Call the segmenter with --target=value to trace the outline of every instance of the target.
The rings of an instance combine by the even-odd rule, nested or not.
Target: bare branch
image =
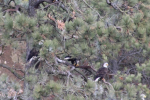
[[[22,79],[23,77],[14,71],[13,69],[6,65],[2,64],[0,64],[0,66],[7,69],[15,75],[18,79]]]

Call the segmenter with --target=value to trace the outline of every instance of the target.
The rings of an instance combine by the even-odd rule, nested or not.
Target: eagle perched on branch
[[[39,64],[40,66],[40,62],[38,62],[38,60],[39,50],[38,50],[35,48],[33,48],[29,53],[28,58],[27,56],[27,61],[31,64],[32,62],[34,66],[35,64],[35,68],[38,68]]]
[[[96,75],[94,77],[94,81],[96,82],[100,80],[103,80],[105,83],[105,79],[104,79],[108,71],[108,63],[104,63],[103,66],[104,67],[99,68],[97,72],[96,71]]]
[[[71,56],[67,56],[63,59],[70,61],[72,65],[76,66],[75,67],[79,66],[79,59],[75,58],[71,58]]]

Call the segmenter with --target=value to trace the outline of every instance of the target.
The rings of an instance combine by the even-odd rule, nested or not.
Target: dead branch
[[[8,9],[3,12],[4,14],[3,15],[7,14],[5,13],[14,12],[19,12],[19,11],[21,7],[18,5],[14,8],[16,9]]]
[[[12,73],[19,79],[20,79],[24,78],[13,70],[13,69],[6,65],[2,64],[0,64],[0,66],[7,69]]]

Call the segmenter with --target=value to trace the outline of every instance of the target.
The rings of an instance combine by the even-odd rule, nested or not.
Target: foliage
[[[0,77],[0,87],[1,85],[0,90],[0,99],[5,100],[3,99],[7,100],[6,99],[8,100],[18,98],[20,98],[20,96],[18,95],[22,94],[23,91],[22,90],[19,84],[19,83],[13,81],[15,80],[10,80],[9,77],[8,78],[6,74],[2,74]]]
[[[118,100],[132,100],[141,99],[141,95],[145,94],[147,100],[150,100],[150,86],[149,88],[150,81],[149,77],[150,73],[150,62],[149,58],[150,42],[150,16],[149,11],[150,2],[145,0],[140,1],[136,0],[90,0],[62,0],[63,4],[63,7],[55,1],[54,4],[45,1],[36,8],[36,14],[32,17],[27,14],[28,3],[30,5],[27,0],[20,1],[20,0],[15,1],[16,5],[20,5],[22,10],[19,10],[15,12],[6,12],[5,9],[13,9],[7,0],[5,0],[4,5],[1,9],[4,14],[0,14],[0,31],[2,34],[0,44],[5,46],[10,45],[15,48],[19,48],[16,42],[20,39],[31,45],[32,48],[36,48],[39,52],[37,62],[29,68],[25,67],[24,74],[25,74],[24,81],[24,92],[17,98],[27,100],[29,99],[36,100],[44,99],[48,97],[52,99],[77,100],[87,99],[88,100],[92,99],[96,100],[100,99],[111,100],[109,99]],[[109,62],[109,72],[106,78],[106,82],[97,83],[93,81],[94,74],[87,69],[75,68],[66,63],[57,61],[56,57],[63,60],[66,55],[70,55],[81,60],[80,66],[89,65],[96,71],[104,62]],[[6,81],[7,77],[1,79],[1,83],[5,88],[1,89],[4,94],[9,91],[6,87],[7,87]],[[14,85],[11,87],[16,91],[21,88]],[[39,62],[41,63],[37,69],[32,66],[34,66]],[[87,82],[84,81],[84,77],[88,78]],[[31,63],[29,60],[26,65]],[[32,3],[39,1],[36,0]]]

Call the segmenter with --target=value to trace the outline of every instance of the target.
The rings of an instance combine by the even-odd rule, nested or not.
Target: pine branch
[[[46,8],[50,6],[51,4],[55,4],[60,3],[60,7],[67,12],[68,12],[68,10],[64,5],[64,4],[58,1],[53,3],[53,0],[36,0],[35,2],[31,0],[31,6],[32,6],[37,9],[38,8],[40,4],[44,2],[49,3],[49,5],[44,8]]]
[[[94,75],[96,74],[96,70],[95,70],[90,66],[76,66],[76,68],[81,68],[86,70],[90,72]]]
[[[12,73],[19,79],[20,79],[24,78],[13,70],[13,69],[6,65],[2,64],[0,64],[0,66],[7,69]],[[22,72],[23,72],[23,71],[22,70]]]
[[[86,76],[79,71],[74,68],[77,68],[73,65],[67,62],[56,57],[55,59],[60,63],[62,63],[68,66],[71,66],[71,71],[73,71],[73,70],[77,72],[82,76],[83,76],[84,79],[87,83],[87,79]]]
[[[93,8],[84,0],[81,0],[92,10],[93,10],[98,14],[99,18],[102,18],[98,12],[98,11]]]
[[[45,60],[45,63],[50,67],[52,67],[52,70],[47,70],[45,71],[49,74],[56,74],[57,72],[58,75],[67,76],[68,75],[67,72],[55,70],[53,69],[52,65],[49,64],[47,60]]]
[[[87,77],[83,74],[81,74],[83,73],[75,69],[74,70],[80,74],[84,79],[85,82],[87,82]]]

